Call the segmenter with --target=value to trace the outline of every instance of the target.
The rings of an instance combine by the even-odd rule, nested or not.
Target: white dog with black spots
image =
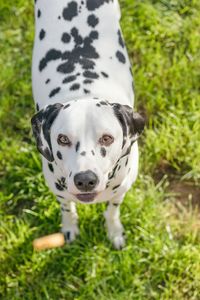
[[[78,233],[76,203],[90,204],[92,203],[109,202],[105,214],[108,235],[115,248],[119,249],[124,246],[123,226],[120,221],[120,206],[126,193],[136,179],[138,171],[138,149],[137,140],[144,127],[144,119],[132,109],[134,97],[131,67],[120,27],[120,10],[117,0],[35,0],[35,38],[32,69],[33,94],[36,105],[37,112],[32,119],[32,126],[38,149],[42,155],[43,169],[45,178],[47,183],[56,196],[61,205],[62,217],[62,230],[65,235],[67,243],[73,241]]]

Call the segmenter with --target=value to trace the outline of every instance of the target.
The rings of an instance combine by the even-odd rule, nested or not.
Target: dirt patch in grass
[[[21,200],[15,201],[9,200],[9,201],[5,203],[3,207],[4,211],[8,214],[17,215],[15,216],[20,216],[22,213],[24,209],[33,209],[31,208],[35,205],[35,201],[33,200]]]
[[[162,161],[156,169],[153,175],[153,177],[156,183],[160,182],[163,178],[165,176],[167,176],[167,180],[169,184],[167,188],[167,191],[174,196],[176,200],[186,207],[190,206],[191,204],[193,208],[197,206],[200,210],[200,185],[195,184],[193,181],[185,181],[180,179],[181,175],[176,169],[171,166],[168,162]]]
[[[171,181],[169,184],[168,191],[171,193],[173,193],[177,201],[180,201],[181,203],[182,204],[187,207],[187,206],[192,205],[193,207],[197,207],[196,206],[200,208],[200,187],[195,185],[193,182],[177,181],[176,179],[175,181]]]
[[[162,180],[165,175],[166,177],[166,174],[169,181],[173,181],[174,179],[179,177],[180,176],[175,168],[168,163],[169,162],[162,160],[156,168],[153,174],[153,177],[156,184]]]

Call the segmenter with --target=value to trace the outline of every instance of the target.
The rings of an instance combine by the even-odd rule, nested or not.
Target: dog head
[[[144,127],[144,119],[137,113],[133,112],[131,107],[115,103],[111,104],[105,101],[93,100],[75,100],[64,104],[58,103],[47,106],[34,115],[32,119],[32,126],[38,149],[43,156],[50,162],[55,162],[62,172],[63,176],[66,180],[68,192],[81,201],[93,201],[98,194],[105,190],[109,175],[119,158],[126,153],[133,143],[138,138]]]

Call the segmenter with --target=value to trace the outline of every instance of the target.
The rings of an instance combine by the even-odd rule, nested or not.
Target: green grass
[[[0,226],[0,298],[6,300],[30,299],[122,300],[126,299],[189,300],[200,300],[200,230],[199,211],[191,193],[182,203],[170,183],[180,181],[184,188],[186,181],[195,187],[200,182],[200,98],[199,94],[200,70],[200,2],[196,0],[143,0],[121,0],[122,14],[122,27],[132,62],[135,80],[136,106],[147,117],[147,126],[140,143],[140,175],[137,182],[127,194],[121,210],[121,218],[126,230],[127,240],[126,247],[121,251],[114,250],[105,235],[104,222],[102,215],[106,205],[86,206],[78,206],[81,235],[72,245],[39,253],[34,252],[32,248],[32,240],[39,236],[56,232],[60,229],[60,214],[59,207],[54,197],[45,185],[42,173],[39,155],[36,150],[30,127],[30,119],[34,111],[31,89],[31,54],[34,34],[33,3],[24,0],[6,1],[0,0],[0,68]]]

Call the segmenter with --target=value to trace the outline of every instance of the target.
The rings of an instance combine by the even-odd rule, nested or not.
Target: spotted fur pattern
[[[116,0],[60,0],[56,2],[53,0],[37,0],[35,6],[35,40],[33,56],[33,67],[32,71],[33,83],[33,92],[35,101],[40,109],[47,104],[59,102],[65,102],[70,99],[81,98],[92,95],[99,96],[114,102],[118,99],[122,103],[132,105],[133,97],[133,86],[132,77],[129,71],[130,64],[119,23],[120,13],[118,4]],[[117,86],[117,90],[112,87]],[[110,85],[110,89],[106,88]]]

